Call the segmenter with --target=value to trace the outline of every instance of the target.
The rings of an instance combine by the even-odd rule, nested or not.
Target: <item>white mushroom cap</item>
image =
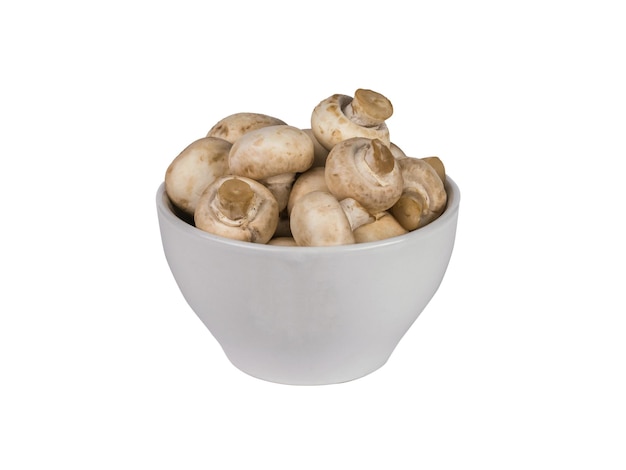
[[[208,131],[207,136],[218,137],[233,143],[246,133],[252,130],[274,125],[285,125],[285,122],[277,118],[268,115],[257,113],[250,113],[244,112],[242,113],[236,113],[228,116],[219,121]]]
[[[314,109],[311,116],[311,128],[315,137],[323,147],[330,150],[339,142],[355,137],[365,137],[371,139],[378,139],[388,146],[390,145],[389,131],[385,121],[393,114],[393,108],[390,101],[382,95],[370,90],[360,89],[355,92],[354,98],[347,95],[337,94],[331,96],[320,102]]]
[[[447,195],[444,184],[434,168],[428,163],[421,159],[409,158],[398,160],[401,170],[404,184],[401,197],[392,208],[391,212],[401,225],[406,229],[410,231],[428,224],[442,213],[447,203]]]
[[[205,188],[216,179],[228,172],[228,157],[232,144],[225,140],[213,137],[206,137],[194,141],[181,152],[168,166],[165,176],[165,188],[168,196],[174,205],[188,215],[193,215],[198,201]]]
[[[329,192],[328,188],[326,184],[325,173],[325,167],[313,167],[298,176],[293,185],[290,193],[287,207],[288,213],[290,213],[296,201],[303,195],[313,191],[319,190]]]
[[[314,161],[311,167],[324,167],[329,151],[328,149],[321,145],[310,128],[302,130],[307,133],[313,142],[314,146]]]
[[[234,143],[229,154],[229,167],[232,174],[259,180],[286,173],[298,173],[303,172],[310,168],[313,162],[314,154],[313,142],[305,132],[295,127],[286,125],[278,125],[265,127],[247,132]]]
[[[267,243],[273,236],[277,226],[279,216],[277,203],[274,197],[266,187],[254,180],[247,178],[229,175],[219,178],[206,188],[199,201],[194,215],[195,227],[213,234],[237,240],[258,243]]]
[[[292,209],[290,221],[293,237],[299,246],[331,246],[351,244],[355,243],[353,232],[348,219],[340,203],[332,194],[322,191],[313,191],[298,199]]]
[[[376,214],[374,222],[363,225],[354,230],[354,234],[356,243],[362,243],[383,240],[389,238],[406,234],[407,232],[392,215],[385,211]]]
[[[356,137],[338,143],[330,152],[326,163],[325,172],[326,183],[331,193],[339,200],[352,198],[356,200],[371,213],[376,213],[388,209],[393,206],[402,194],[403,184],[401,172],[398,163],[387,146],[377,139],[372,140],[361,137]]]

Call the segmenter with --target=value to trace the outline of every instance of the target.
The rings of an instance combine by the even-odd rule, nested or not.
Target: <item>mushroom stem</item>
[[[194,221],[197,228],[212,234],[236,240],[258,243],[267,243],[273,236],[277,226],[279,214],[276,200],[269,190],[258,181],[247,178],[228,175],[219,178],[209,185],[203,193],[199,201],[194,214]]]
[[[339,202],[348,220],[353,231],[365,224],[372,223],[375,219],[359,202],[352,198],[346,198]]]
[[[277,200],[280,211],[284,210],[287,206],[291,190],[296,177],[296,173],[285,173],[257,180],[269,189]]]
[[[360,125],[367,127],[375,127],[381,124],[393,114],[393,108],[391,102],[385,96],[371,90],[363,89],[357,89],[352,100],[343,110],[345,115],[352,121]]]
[[[219,188],[217,192],[218,205],[221,212],[230,220],[237,220],[246,216],[251,208],[254,197],[254,192],[247,183],[239,179],[233,178],[225,181]]]
[[[386,146],[378,139],[373,139],[367,149],[364,157],[365,161],[374,174],[379,175],[385,175],[391,172],[394,168],[395,159],[390,149]]]

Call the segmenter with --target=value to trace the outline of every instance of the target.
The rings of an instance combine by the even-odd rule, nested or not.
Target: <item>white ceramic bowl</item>
[[[185,299],[222,347],[229,360],[241,370],[257,378],[279,383],[309,385],[345,382],[368,374],[385,364],[396,346],[437,291],[448,265],[454,245],[460,198],[459,189],[452,179],[447,178],[448,204],[444,213],[428,225],[406,235],[377,242],[335,247],[292,247],[263,245],[231,240],[206,233],[181,220],[175,213],[162,184],[158,189],[156,203],[164,252],[173,275]]]

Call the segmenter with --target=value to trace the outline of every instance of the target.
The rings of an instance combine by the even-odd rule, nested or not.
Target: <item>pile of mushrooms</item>
[[[446,207],[445,168],[439,157],[414,158],[408,156],[392,142],[386,122],[393,113],[392,104],[386,97],[372,90],[358,89],[353,96],[335,94],[321,101],[312,111],[310,128],[300,129],[272,116],[256,113],[235,113],[217,122],[204,137],[192,142],[170,163],[165,175],[165,191],[180,217],[200,229],[216,235],[247,242],[291,246],[333,246],[376,241],[405,234],[424,226],[439,217]]]

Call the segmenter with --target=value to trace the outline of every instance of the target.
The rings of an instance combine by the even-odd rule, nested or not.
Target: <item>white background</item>
[[[0,469],[343,469],[347,468],[432,469],[626,469],[626,330],[623,165],[626,154],[625,19],[617,1],[433,2],[277,2],[59,2],[3,2],[0,11],[0,133],[2,232],[0,247]],[[438,155],[463,191],[456,246],[442,287],[381,370],[345,385],[295,387],[262,382],[235,369],[180,295],[162,253],[153,196],[171,159],[225,115],[242,111],[269,113],[295,126],[308,127],[311,108],[332,93],[352,94],[360,86],[388,95],[396,111],[388,122],[393,141],[414,157]]]

